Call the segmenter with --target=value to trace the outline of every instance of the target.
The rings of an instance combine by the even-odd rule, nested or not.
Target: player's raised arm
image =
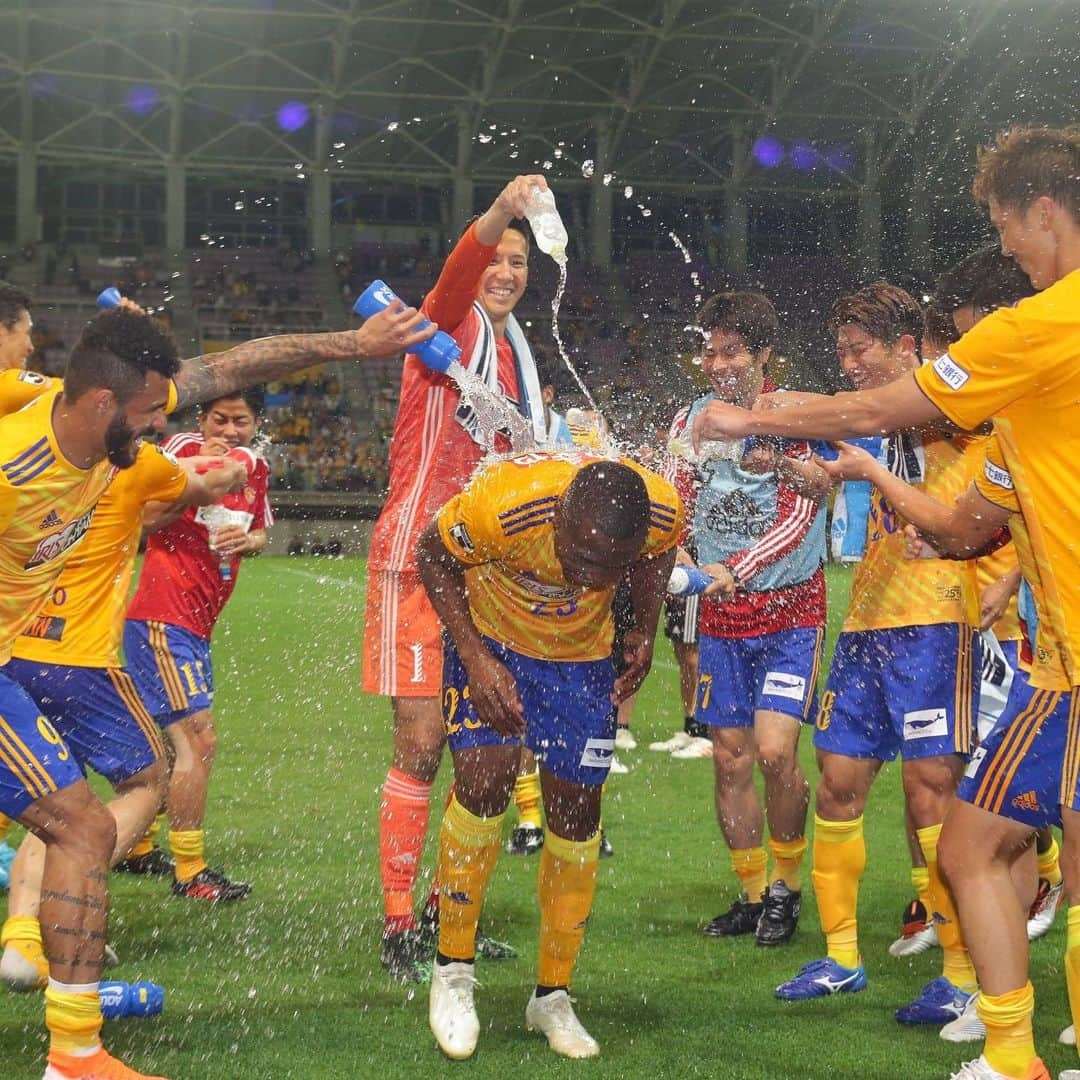
[[[173,521],[190,506],[205,506],[216,502],[227,494],[242,491],[250,472],[239,459],[223,456],[197,456],[183,459],[180,464],[187,477],[187,484],[182,494],[173,503],[151,502],[147,504],[144,513],[143,526],[145,531],[152,532],[164,527]]]
[[[429,598],[445,629],[450,635],[469,676],[470,697],[480,719],[502,736],[522,736],[525,731],[524,711],[513,676],[487,648],[470,614],[465,575],[466,567],[446,546],[434,521],[421,533],[416,550],[418,572]]]
[[[973,556],[984,548],[1007,523],[1013,513],[984,498],[973,484],[962,494],[953,508],[944,504],[900,479],[864,449],[844,443],[838,443],[839,457],[834,461],[820,461],[821,467],[836,479],[863,480],[873,483],[897,513],[918,528],[927,542],[941,554],[964,558]]]
[[[305,368],[326,362],[363,360],[394,356],[408,351],[435,333],[437,324],[418,330],[424,318],[416,309],[395,301],[381,312],[371,317],[358,330],[310,334],[281,335],[253,340],[218,353],[208,354],[183,361],[175,380],[178,410],[199,402],[214,400],[259,383],[277,381]]]
[[[907,376],[880,387],[828,396],[814,395],[784,394],[767,410],[751,411],[720,401],[711,402],[695,419],[692,436],[696,450],[704,441],[740,438],[758,435],[770,435],[812,439],[837,439],[884,434],[943,420],[943,414],[921,391],[913,377]]]

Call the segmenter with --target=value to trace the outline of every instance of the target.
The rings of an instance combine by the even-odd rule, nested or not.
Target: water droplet
[[[399,126],[399,122],[394,121],[387,124],[387,131],[391,132],[396,131]]]
[[[634,192],[632,186],[627,185],[624,189],[623,193],[625,198],[629,199],[633,197]]]
[[[553,163],[549,158],[543,161],[542,166],[544,170],[549,170],[553,167]]]
[[[610,186],[614,179],[614,173],[604,173],[602,180],[604,186]]]
[[[593,177],[594,173],[594,161],[591,159],[587,159],[582,162],[581,171],[584,178],[589,179]]]
[[[493,138],[491,135],[482,133],[477,136],[479,142],[485,144],[492,142]]]

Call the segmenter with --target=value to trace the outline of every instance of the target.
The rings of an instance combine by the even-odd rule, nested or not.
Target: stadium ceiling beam
[[[685,5],[685,0],[663,0],[660,26],[654,28],[653,37],[645,41],[632,61],[629,83],[625,97],[620,101],[613,103],[612,112],[613,125],[608,157],[609,167],[614,167],[618,159],[619,149],[631,118],[636,111],[648,86],[648,82],[657,61],[663,51]]]

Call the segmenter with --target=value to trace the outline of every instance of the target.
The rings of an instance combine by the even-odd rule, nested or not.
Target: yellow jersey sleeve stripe
[[[164,624],[158,621],[149,621],[148,625],[150,641],[156,664],[171,706],[175,711],[188,707],[188,699],[181,680],[178,668],[169,648]]]
[[[37,759],[29,750],[7,721],[0,716],[0,755],[9,767],[19,778],[28,792],[39,798],[57,790],[55,783]]]
[[[510,527],[504,526],[504,536],[509,537],[539,526],[551,523],[554,519],[554,510],[536,512],[536,516],[532,516],[517,523]]]
[[[542,507],[551,509],[559,499],[557,495],[541,497],[518,505],[497,515],[500,521],[507,521],[532,512]]]
[[[146,737],[148,742],[158,758],[165,758],[166,750],[159,727],[147,711],[130,676],[120,668],[107,668],[109,677],[117,693]]]
[[[55,462],[56,458],[49,445],[47,439],[43,438],[28,450],[2,467],[5,476],[12,486],[20,486],[37,476]]]

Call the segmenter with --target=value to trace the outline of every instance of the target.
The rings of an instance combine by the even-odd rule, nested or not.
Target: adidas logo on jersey
[[[60,527],[63,523],[61,518],[57,512],[53,510],[43,519],[39,525],[39,529],[43,530]]]
[[[1031,812],[1039,812],[1041,808],[1036,794],[1034,790],[1029,790],[1013,798],[1011,802],[1014,807]]]

